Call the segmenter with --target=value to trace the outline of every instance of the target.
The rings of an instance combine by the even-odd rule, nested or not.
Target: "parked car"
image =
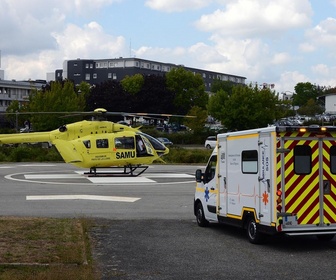
[[[170,146],[173,145],[173,141],[172,143],[168,138],[161,137],[156,138],[166,146]]]
[[[217,141],[217,140],[216,136],[210,136],[206,139],[205,144],[205,148],[210,149],[214,149],[216,145]]]

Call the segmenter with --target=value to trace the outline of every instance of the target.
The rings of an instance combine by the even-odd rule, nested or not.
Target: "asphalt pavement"
[[[269,238],[263,245],[254,245],[248,242],[245,232],[240,229],[227,226],[212,225],[207,228],[198,227],[193,214],[194,172],[199,166],[177,165],[165,165],[151,166],[142,176],[135,178],[88,178],[71,165],[50,163],[6,163],[0,165],[0,215],[6,215],[52,217],[85,217],[93,219],[95,225],[89,233],[92,243],[92,252],[94,261],[101,279],[156,279],[282,279],[311,280],[320,279],[335,279],[336,255],[336,237],[330,242],[320,242],[314,237],[287,238],[283,237]]]
[[[335,279],[334,268],[336,264],[336,241],[326,242],[320,242],[315,237],[293,238],[280,237],[276,238],[270,238],[262,245],[254,245],[248,242],[244,231],[233,227],[214,225],[207,228],[199,228],[193,218],[181,220],[143,219],[145,220],[97,220],[97,225],[91,232],[93,255],[100,273],[100,279],[106,280],[111,279],[154,279],[158,280],[169,279],[198,279],[202,280],[225,279],[294,279],[298,280]]]

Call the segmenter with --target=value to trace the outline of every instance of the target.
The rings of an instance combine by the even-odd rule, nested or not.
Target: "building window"
[[[89,68],[89,64],[87,63],[86,62],[85,68],[89,69],[87,68]]]
[[[90,80],[91,78],[90,79],[90,74],[85,74],[85,80]]]
[[[74,63],[74,67],[77,67],[78,66],[77,63]]]
[[[108,79],[111,79],[112,77],[112,73],[108,73]]]
[[[93,75],[93,79],[97,79],[97,74],[95,72]]]
[[[117,78],[117,74],[115,73],[113,73],[113,80],[116,80]]]
[[[93,64],[90,64],[90,68],[92,69],[93,68]]]

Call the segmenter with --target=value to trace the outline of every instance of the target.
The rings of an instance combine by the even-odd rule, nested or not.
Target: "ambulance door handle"
[[[226,189],[226,177],[223,177],[224,185],[224,189]]]
[[[331,191],[330,182],[329,180],[323,180],[323,193],[324,195],[328,194],[329,195]]]
[[[267,185],[267,189],[270,194],[270,188],[271,190],[270,183],[270,179],[266,179]]]

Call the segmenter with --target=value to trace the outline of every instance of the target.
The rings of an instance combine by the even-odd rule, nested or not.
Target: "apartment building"
[[[182,67],[191,72],[200,74],[204,81],[206,91],[210,91],[212,83],[217,79],[224,81],[230,81],[239,84],[245,84],[246,77],[217,72],[194,68],[174,64],[136,58],[128,58],[118,57],[120,58],[108,59],[86,59],[66,60],[63,64],[63,69],[59,69],[55,71],[55,78],[58,82],[64,79],[72,80],[76,85],[83,81],[93,84],[98,84],[110,80],[114,80],[121,81],[126,75],[131,76],[136,74],[151,75],[159,75],[163,76],[173,68]]]
[[[14,99],[18,101],[20,105],[22,105],[29,100],[29,96],[32,90],[41,89],[44,84],[45,86],[45,81],[29,81],[1,80],[0,78],[0,112],[5,112],[7,108],[11,103]]]

